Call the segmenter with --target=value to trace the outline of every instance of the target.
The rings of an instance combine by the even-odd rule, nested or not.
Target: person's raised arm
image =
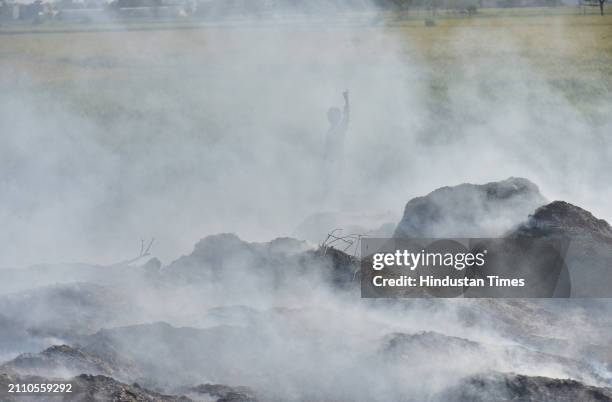
[[[345,101],[343,115],[343,124],[345,128],[348,127],[350,114],[350,112],[349,91],[347,90],[343,92],[343,96]]]

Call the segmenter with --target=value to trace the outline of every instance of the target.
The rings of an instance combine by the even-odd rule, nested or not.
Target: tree
[[[584,7],[590,6],[595,7],[599,6],[601,16],[604,16],[604,4],[608,1],[606,0],[582,0],[580,4]]]
[[[412,0],[392,0],[392,2],[394,6],[397,10],[402,10],[410,7],[412,3]]]

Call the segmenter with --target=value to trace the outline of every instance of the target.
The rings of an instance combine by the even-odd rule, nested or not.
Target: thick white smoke
[[[344,212],[371,216],[382,212],[398,218],[406,200],[441,186],[469,182],[486,182],[517,175],[532,179],[550,199],[562,198],[586,208],[603,218],[610,217],[601,173],[610,169],[609,116],[596,112],[610,107],[610,97],[595,96],[577,100],[567,97],[538,57],[531,57],[520,26],[433,28],[413,37],[408,30],[339,21],[280,26],[265,23],[187,31],[122,32],[98,33],[100,45],[93,46],[88,34],[2,37],[15,61],[3,83],[2,134],[3,244],[12,244],[2,255],[2,266],[20,266],[43,261],[113,261],[136,252],[141,237],[156,237],[155,251],[167,261],[188,250],[197,239],[208,233],[235,232],[245,238],[264,240],[292,232],[305,217],[315,212]],[[322,170],[328,107],[342,105],[341,91],[349,88],[353,111],[345,145],[346,165],[331,205],[321,196]],[[562,43],[574,30],[552,24],[550,38]]]

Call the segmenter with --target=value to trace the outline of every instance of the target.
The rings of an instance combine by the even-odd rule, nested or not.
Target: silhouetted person
[[[330,127],[327,133],[324,154],[324,191],[329,194],[338,184],[338,179],[343,168],[344,162],[344,147],[345,135],[348,128],[350,111],[349,94],[348,90],[343,92],[344,102],[344,109],[342,112],[338,107],[333,107],[328,110],[327,116],[330,123]]]

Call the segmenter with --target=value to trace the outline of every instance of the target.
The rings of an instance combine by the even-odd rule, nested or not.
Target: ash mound
[[[394,236],[398,238],[476,237],[502,237],[529,241],[516,243],[525,247],[516,253],[508,248],[506,257],[509,262],[517,258],[525,274],[533,273],[529,280],[534,283],[547,272],[535,273],[546,264],[538,262],[561,258],[564,265],[560,269],[558,285],[550,284],[550,292],[563,297],[609,297],[608,284],[612,279],[612,227],[604,220],[579,207],[563,201],[556,201],[543,205],[545,200],[534,183],[522,178],[510,178],[506,180],[481,185],[471,184],[440,188],[425,196],[412,199],[406,205],[403,217],[396,229]],[[536,246],[545,247],[548,243],[533,243],[529,239],[553,241],[557,253],[544,256]]]
[[[556,201],[539,208],[522,224],[506,236],[510,238],[543,239],[549,239],[560,241],[563,260],[567,268],[571,285],[571,296],[576,297],[586,297],[593,298],[609,296],[609,284],[612,279],[612,228],[605,220],[597,218],[587,211],[577,206],[561,201]]]
[[[0,371],[14,372],[25,375],[34,375],[46,377],[69,377],[85,373],[89,374],[110,376],[118,378],[126,378],[134,374],[128,374],[124,368],[120,367],[113,367],[111,364],[97,356],[67,345],[54,345],[39,353],[34,354],[30,353],[22,354],[16,358],[0,366]]]
[[[543,236],[548,236],[556,234],[564,234],[570,236],[594,236],[605,241],[612,242],[612,228],[605,220],[596,218],[590,212],[579,207],[563,201],[555,201],[537,209],[534,214],[530,216],[526,223],[522,224],[515,232],[516,235],[530,236],[534,237]]]
[[[483,185],[469,184],[463,184],[452,187],[443,187],[436,190],[423,197],[418,197],[411,200],[406,204],[403,216],[394,233],[394,237],[404,238],[417,237],[425,238],[448,237],[493,237],[504,233],[525,219],[532,211],[546,202],[535,183],[523,178],[511,178],[498,182],[491,182]]]
[[[446,391],[436,399],[451,402],[461,402],[465,401],[478,402],[501,402],[510,401],[533,402],[605,402],[612,401],[612,389],[589,386],[577,381],[569,379],[558,379],[543,377],[501,373],[488,373],[475,376],[462,381],[461,384]]]
[[[420,367],[435,366],[437,372],[465,372],[466,367],[472,367],[471,371],[480,371],[484,368],[498,372],[514,372],[529,367],[533,369],[550,372],[554,372],[560,377],[571,377],[586,383],[596,384],[608,386],[612,384],[608,379],[600,376],[598,369],[587,362],[548,353],[539,352],[516,344],[492,344],[454,336],[447,335],[433,331],[424,331],[416,333],[394,333],[384,337],[382,349],[382,355],[387,357],[396,362],[409,362]],[[449,356],[454,356],[453,361],[447,361]],[[439,362],[445,362],[440,369]]]
[[[182,257],[172,263],[167,269],[172,270],[186,269],[196,266],[205,266],[215,269],[221,269],[225,266],[231,265],[234,261],[228,260],[228,256],[237,259],[247,259],[257,265],[260,265],[272,259],[293,256],[306,251],[310,248],[305,242],[289,238],[280,238],[264,243],[249,243],[242,240],[234,234],[228,233],[207,236],[200,240],[194,247],[194,249],[190,255]]]
[[[356,259],[339,250],[331,248],[322,248],[314,249],[304,241],[288,238],[280,238],[264,243],[250,243],[242,240],[233,234],[220,234],[209,236],[199,241],[191,254],[180,258],[162,270],[162,277],[183,283],[220,282],[229,280],[228,287],[234,287],[245,283],[244,278],[257,277],[256,283],[263,286],[281,287],[298,278],[314,274],[327,282],[342,287],[354,282],[355,273],[358,269],[358,263]]]

